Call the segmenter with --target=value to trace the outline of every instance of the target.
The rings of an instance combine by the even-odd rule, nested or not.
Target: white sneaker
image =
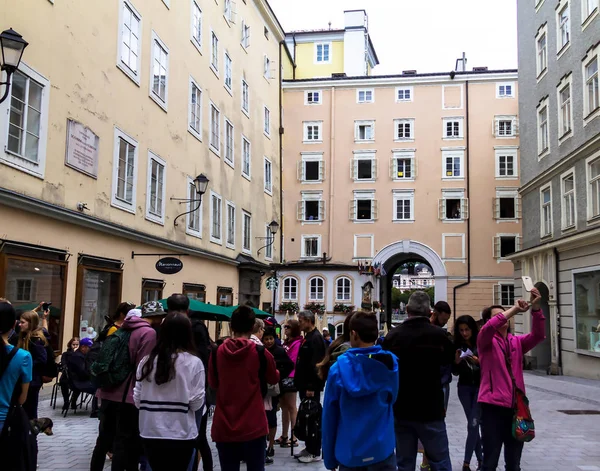
[[[299,462],[308,464],[309,463],[318,462],[322,460],[321,456],[317,456],[308,454],[309,455],[302,456],[298,458]]]
[[[305,447],[304,449],[299,452],[294,454],[294,458],[298,459],[301,457],[310,455],[309,454]]]

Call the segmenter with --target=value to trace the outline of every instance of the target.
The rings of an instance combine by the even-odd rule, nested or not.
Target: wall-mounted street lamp
[[[176,201],[180,201],[179,205],[180,204],[190,202],[198,202],[197,206],[189,211],[183,213],[177,216],[174,221],[174,226],[178,226],[177,221],[180,217],[196,212],[200,209],[202,200],[202,196],[206,191],[209,183],[209,179],[203,174],[199,174],[193,181],[198,198],[189,199],[171,198],[169,200]]]
[[[275,240],[275,234],[277,233],[280,226],[277,222],[273,220],[269,225],[270,232],[270,236],[268,237],[257,237],[257,239],[263,240],[267,240],[268,244],[257,250],[257,256],[259,256],[261,251],[262,250],[273,245]]]
[[[9,93],[11,78],[12,74],[16,71],[20,63],[24,50],[29,43],[23,39],[22,36],[11,28],[2,32],[0,35],[0,45],[2,57],[2,61],[0,65],[0,71],[6,71],[6,82],[0,82],[0,85],[5,85],[5,91],[3,95],[0,99],[0,103],[4,102]]]

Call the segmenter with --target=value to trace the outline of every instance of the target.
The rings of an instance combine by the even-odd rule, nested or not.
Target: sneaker
[[[274,457],[275,454],[274,449],[273,447],[269,447],[267,450],[267,456],[270,457]]]
[[[309,454],[305,447],[304,449],[299,452],[294,454],[294,458],[298,459],[301,457],[310,455]]]
[[[307,464],[309,463],[318,462],[322,460],[321,456],[317,456],[308,454],[307,455],[299,457],[298,460],[299,462]]]
[[[421,464],[420,466],[420,470],[423,471],[431,471],[431,469],[430,465],[426,464],[428,465]]]
[[[274,459],[271,457],[267,456],[265,460],[265,465],[270,465],[274,463]]]

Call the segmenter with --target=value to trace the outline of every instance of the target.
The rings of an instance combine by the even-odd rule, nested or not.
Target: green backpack
[[[92,381],[98,388],[115,388],[119,386],[129,377],[133,370],[129,352],[129,342],[131,334],[130,330],[119,329],[105,340],[99,353],[97,358],[91,366]]]

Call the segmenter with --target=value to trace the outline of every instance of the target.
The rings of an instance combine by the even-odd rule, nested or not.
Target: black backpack
[[[266,398],[268,391],[268,385],[266,379],[266,364],[265,347],[257,344],[256,348],[259,358],[259,378],[262,398]],[[210,356],[215,377],[217,385],[219,381],[217,365],[217,356],[218,348],[215,348],[212,352]],[[214,392],[215,404],[216,402],[216,390]]]
[[[305,398],[301,403],[298,410],[296,422],[294,429],[294,436],[302,441],[318,441],[320,444],[321,438],[322,405],[319,402],[311,398]]]

